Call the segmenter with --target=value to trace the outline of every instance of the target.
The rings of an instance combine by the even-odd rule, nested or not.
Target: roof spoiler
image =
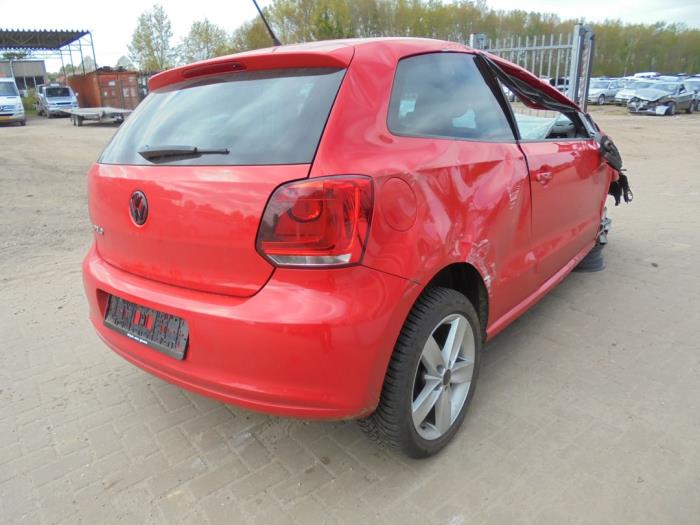
[[[150,78],[148,82],[149,92],[172,84],[199,77],[214,75],[228,74],[243,71],[251,71],[284,68],[346,68],[350,63],[354,54],[354,49],[350,46],[341,46],[331,50],[295,50],[294,46],[277,47],[245,52],[206,60],[192,64],[178,67],[159,73]]]

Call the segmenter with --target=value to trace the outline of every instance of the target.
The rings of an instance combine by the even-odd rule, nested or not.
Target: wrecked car
[[[638,89],[643,89],[653,85],[653,81],[634,78],[623,79],[622,87],[616,94],[614,98],[614,103],[617,105],[626,106],[628,102],[634,95]]]
[[[455,43],[425,39],[396,38],[318,42],[256,50],[178,67],[149,78],[149,94],[111,140],[88,174],[89,211],[94,242],[83,262],[83,276],[91,322],[104,342],[127,361],[175,385],[237,406],[283,416],[329,420],[357,419],[370,437],[418,458],[434,454],[452,440],[464,419],[476,388],[482,347],[537,302],[604,241],[606,194],[631,198],[614,145],[573,101],[516,64]],[[504,87],[518,100],[511,104]]]
[[[692,91],[694,94],[695,107],[695,111],[700,111],[700,77],[695,76],[687,78],[684,82],[688,90]]]
[[[695,93],[686,87],[684,83],[676,82],[654,82],[651,86],[636,90],[634,94],[628,102],[627,106],[630,113],[641,113],[645,114],[670,116],[675,115],[677,111],[683,110],[687,113],[692,113],[695,108]]]

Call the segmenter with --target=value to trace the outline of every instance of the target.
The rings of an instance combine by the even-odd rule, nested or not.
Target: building
[[[14,77],[19,90],[24,92],[48,81],[45,64],[43,60],[22,59],[20,60],[0,60],[0,77]]]

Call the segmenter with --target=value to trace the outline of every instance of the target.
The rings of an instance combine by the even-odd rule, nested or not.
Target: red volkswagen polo
[[[531,306],[570,272],[597,243],[608,186],[618,173],[602,159],[593,123],[574,103],[518,66],[454,43],[423,39],[377,39],[325,42],[279,47],[222,57],[169,70],[150,79],[150,94],[119,130],[89,173],[89,206],[95,241],[82,267],[91,320],[102,339],[119,355],[162,379],[224,402],[277,415],[324,419],[358,418],[369,435],[417,458],[429,455],[444,447],[458,430],[476,388],[481,346]],[[513,104],[503,96],[504,87],[517,95]]]

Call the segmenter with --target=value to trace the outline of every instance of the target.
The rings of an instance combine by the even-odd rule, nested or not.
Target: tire
[[[600,95],[598,99],[598,105],[604,105],[605,103],[605,97],[604,95]]]
[[[26,126],[26,120],[22,120],[24,121],[20,121],[20,126]]]
[[[479,319],[473,306],[463,294],[449,288],[431,287],[423,292],[411,310],[400,333],[387,370],[378,406],[374,413],[358,423],[371,440],[398,450],[413,458],[425,458],[438,452],[450,442],[461,426],[472,399],[478,378],[482,337]],[[431,370],[440,370],[431,365],[429,370],[426,348],[437,349],[439,353],[431,353],[442,364],[448,347],[456,348],[454,364],[443,367],[442,377],[430,376]],[[463,330],[463,343],[456,346],[447,344],[448,335],[454,332],[456,337]],[[430,406],[424,418],[419,407]],[[438,414],[439,407],[449,407],[442,410],[441,425]],[[414,406],[418,420],[414,424]],[[463,380],[471,370],[469,381]],[[421,398],[427,401],[423,404],[417,401]]]
[[[687,114],[692,114],[693,112],[693,103],[691,102],[687,108],[685,110]]]
[[[668,116],[674,116],[676,113],[676,106],[674,102],[670,102],[666,111],[665,115]]]

